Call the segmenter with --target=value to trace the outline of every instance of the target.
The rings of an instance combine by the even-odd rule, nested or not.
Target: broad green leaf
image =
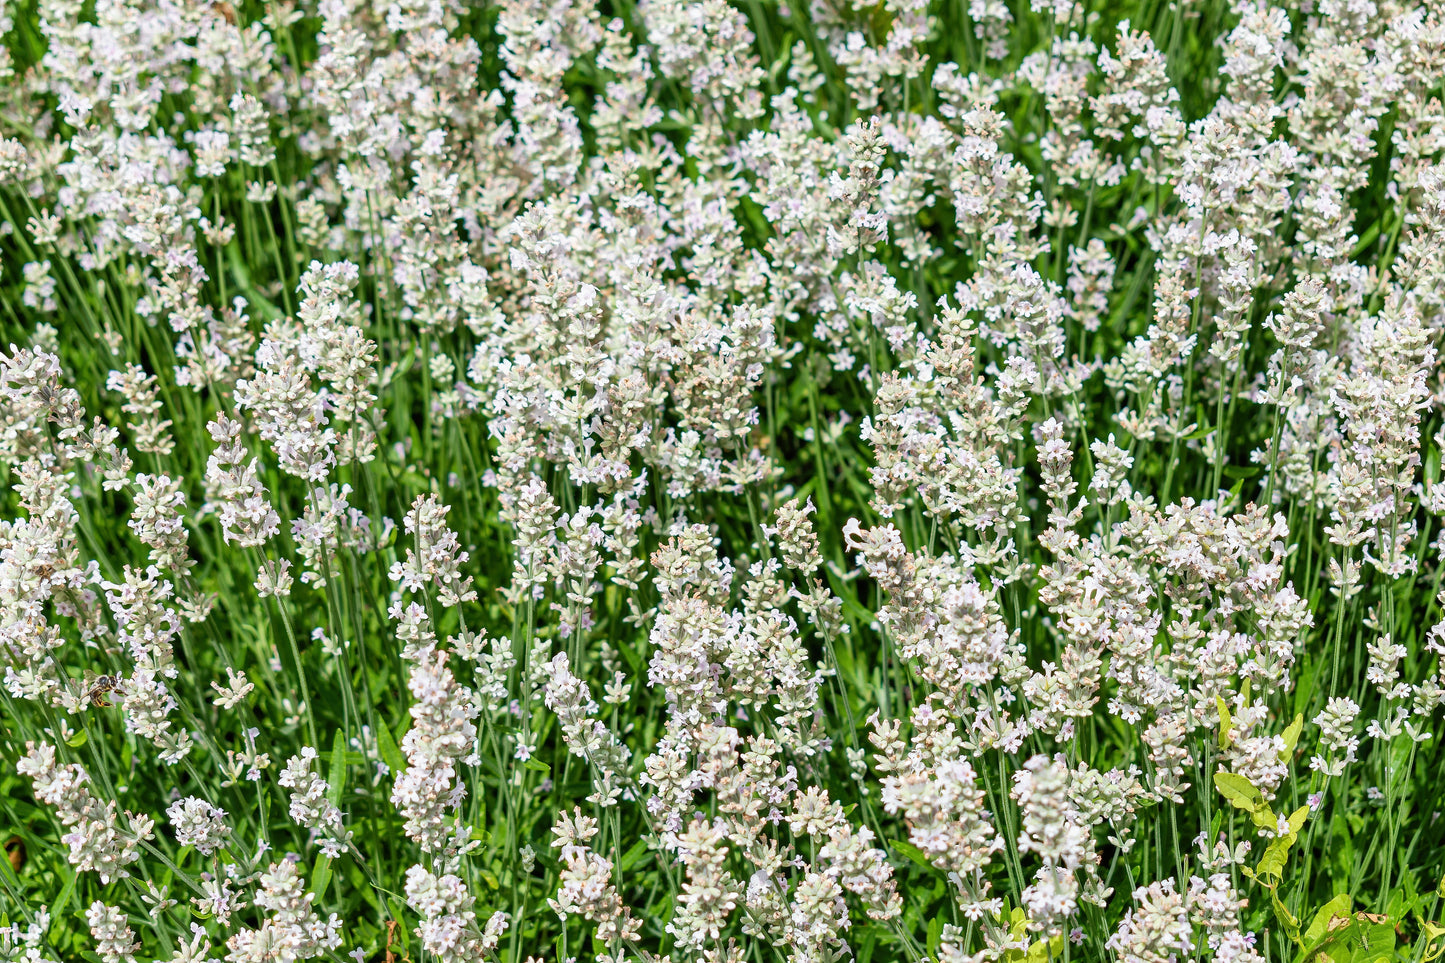
[[[1328,923],[1335,917],[1347,917],[1352,903],[1352,897],[1347,893],[1342,893],[1337,895],[1318,910],[1304,934],[1303,940],[1306,947],[1310,947],[1326,936]]]
[[[1256,872],[1261,876],[1271,876],[1278,880],[1283,878],[1284,867],[1291,849],[1297,838],[1298,831],[1308,817],[1308,807],[1302,807],[1288,818],[1289,831],[1271,841],[1256,867]]]
[[[1024,955],[1027,963],[1046,963],[1050,960],[1063,960],[1063,935],[1058,935],[1049,940],[1038,940],[1032,943]]]
[[[1220,718],[1219,741],[1219,747],[1222,751],[1228,748],[1232,740],[1232,717],[1223,698],[1216,696],[1216,706]]]
[[[1294,837],[1286,835],[1272,840],[1257,864],[1255,871],[1261,877],[1271,877],[1278,881],[1283,878],[1283,871],[1289,851],[1293,844]]]
[[[1357,913],[1356,918],[1359,927],[1358,946],[1353,955],[1353,963],[1376,963],[1376,961],[1393,961],[1395,957],[1395,943],[1396,937],[1394,923],[1388,916]]]
[[[1293,755],[1303,728],[1304,720],[1302,714],[1297,714],[1294,720],[1282,735],[1287,748],[1281,750],[1279,757],[1282,762],[1288,762]]]
[[[1277,821],[1272,811],[1257,788],[1253,786],[1246,777],[1226,772],[1216,772],[1214,778],[1215,785],[1220,792],[1235,808],[1250,813],[1256,826],[1265,829],[1274,829]]]
[[[1393,921],[1387,916],[1356,912],[1353,916],[1331,918],[1326,927],[1326,937],[1302,956],[1301,961],[1322,961],[1327,958],[1335,963],[1376,963],[1394,958],[1395,934]]]

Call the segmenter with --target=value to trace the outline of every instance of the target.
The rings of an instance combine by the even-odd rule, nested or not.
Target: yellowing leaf
[[[1275,830],[1277,822],[1276,816],[1263,797],[1262,793],[1245,777],[1237,774],[1225,772],[1216,772],[1214,778],[1215,786],[1225,798],[1236,808],[1251,814],[1254,825],[1260,829]]]
[[[1288,909],[1279,898],[1275,887],[1271,886],[1270,891],[1273,908],[1276,916],[1280,921],[1288,936],[1297,943],[1300,939],[1299,920],[1292,915]]]
[[[1280,751],[1279,757],[1282,762],[1288,762],[1293,755],[1302,731],[1304,720],[1302,714],[1297,714],[1294,720],[1282,735],[1286,748]]]
[[[1291,835],[1297,835],[1307,820],[1310,812],[1308,805],[1299,808],[1287,818]]]
[[[1063,935],[1058,935],[1047,941],[1040,940],[1032,943],[1025,954],[1026,963],[1046,963],[1050,960],[1063,960]]]
[[[1266,805],[1262,795],[1245,776],[1221,771],[1214,774],[1214,782],[1217,789],[1235,808],[1251,813]]]
[[[1347,916],[1352,902],[1352,897],[1347,892],[1337,895],[1317,911],[1310,925],[1304,935],[1304,941],[1307,946],[1314,944],[1326,934],[1328,926],[1333,918]]]
[[[1277,880],[1282,880],[1284,867],[1290,850],[1295,840],[1295,834],[1289,834],[1275,838],[1266,849],[1256,867],[1257,874],[1262,877],[1272,877]]]

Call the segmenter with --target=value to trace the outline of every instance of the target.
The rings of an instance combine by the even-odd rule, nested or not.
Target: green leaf
[[[1304,933],[1303,942],[1309,948],[1326,936],[1329,922],[1336,917],[1347,918],[1352,902],[1352,897],[1346,892],[1337,895],[1317,911],[1311,923]]]
[[[1273,909],[1282,926],[1291,939],[1297,942],[1300,941],[1299,920],[1293,916],[1279,898],[1276,887],[1271,886],[1270,891]]]
[[[327,797],[331,804],[339,807],[344,790],[346,775],[347,757],[345,738],[342,731],[338,729],[335,734],[328,778],[328,788]]]
[[[1246,777],[1226,772],[1216,772],[1214,778],[1215,786],[1226,799],[1236,808],[1251,814],[1255,825],[1260,828],[1275,829],[1276,820],[1272,811],[1257,788],[1253,786]]]
[[[1257,874],[1282,879],[1285,864],[1293,844],[1297,838],[1299,830],[1303,825],[1309,814],[1309,806],[1302,806],[1288,818],[1289,831],[1275,838],[1267,848],[1256,867]]]
[[[1222,751],[1228,748],[1232,740],[1232,717],[1223,698],[1216,696],[1216,707],[1220,718],[1219,741],[1219,747]]]
[[[1286,835],[1272,840],[1257,864],[1255,871],[1258,876],[1278,880],[1283,879],[1283,871],[1289,852],[1295,839]]]
[[[893,840],[889,842],[889,847],[895,852],[907,858],[922,867],[932,872],[938,872],[937,868],[928,859],[923,851],[911,843],[903,840]]]
[[[398,924],[395,928],[395,932],[400,941],[404,953],[397,955],[409,954],[409,932],[405,922],[406,915],[405,904],[395,897],[388,897],[387,902],[392,914],[392,919]]]
[[[770,80],[775,81],[786,69],[791,59],[791,49],[786,43],[782,46],[781,51],[769,68],[769,76]]]
[[[86,744],[88,737],[88,733],[86,729],[82,729],[66,740],[66,744],[72,748],[80,748]]]
[[[238,244],[229,245],[229,257],[232,274],[240,290],[255,314],[267,321],[280,319],[285,316],[283,311],[252,286],[250,274]]]
[[[50,912],[53,920],[57,921],[62,918],[65,911],[74,894],[79,875],[70,869],[69,865],[61,865],[61,871],[69,875],[60,893],[50,907]]]
[[[1058,935],[1046,941],[1042,940],[1033,942],[1029,947],[1025,955],[1026,963],[1046,963],[1050,960],[1063,960],[1063,935]]]
[[[311,890],[315,898],[314,902],[319,902],[323,897],[331,879],[332,874],[330,857],[322,855],[316,861],[313,873]]]
[[[523,767],[526,769],[550,774],[551,770],[549,765],[546,763],[534,758],[529,758],[523,762]]]
[[[1357,919],[1360,923],[1360,946],[1354,956],[1354,963],[1375,963],[1375,961],[1393,961],[1395,957],[1395,946],[1396,934],[1393,922],[1388,918],[1369,917],[1365,914],[1357,914]]]
[[[619,873],[628,871],[645,857],[648,851],[646,839],[638,839],[623,855],[620,861],[618,869]]]
[[[1351,260],[1357,259],[1374,245],[1378,239],[1382,228],[1383,218],[1377,218],[1360,236],[1350,255]]]
[[[930,959],[938,959],[943,923],[942,916],[934,915],[928,920],[926,936],[926,945]]]
[[[1297,714],[1294,720],[1282,735],[1287,748],[1280,751],[1279,757],[1282,762],[1288,762],[1293,755],[1302,731],[1304,719],[1302,714]]]
[[[386,726],[380,724],[377,728],[378,748],[383,761],[391,771],[393,777],[399,775],[406,767],[406,763],[395,741]]]

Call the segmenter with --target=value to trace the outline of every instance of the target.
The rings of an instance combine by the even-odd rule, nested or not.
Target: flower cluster
[[[18,775],[0,904],[0,958],[269,962],[434,958],[442,963],[927,959],[951,963],[1333,960],[1368,929],[1416,960],[1441,955],[1422,878],[1438,878],[1439,710],[1445,703],[1445,376],[1445,11],[1420,0],[1201,0],[1195,3],[812,0],[808,3],[389,0],[39,0],[0,14],[0,468],[10,493],[0,517],[0,765]],[[1344,893],[1390,918],[1339,908]]]

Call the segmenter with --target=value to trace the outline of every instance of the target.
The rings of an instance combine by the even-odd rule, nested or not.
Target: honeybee
[[[238,22],[238,17],[236,9],[231,3],[226,0],[214,0],[211,4],[212,10],[222,17],[230,26],[237,26]]]
[[[85,696],[90,702],[92,706],[99,708],[106,708],[113,705],[104,698],[107,693],[119,690],[121,686],[121,679],[115,676],[105,675],[100,675],[90,680]]]

